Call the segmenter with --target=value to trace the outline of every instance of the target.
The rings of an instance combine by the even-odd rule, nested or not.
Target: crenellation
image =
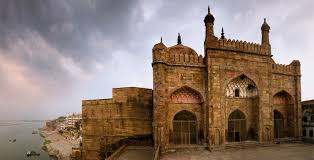
[[[204,60],[203,56],[202,55],[186,53],[174,52],[176,53],[170,53],[168,49],[166,49],[161,52],[160,51],[156,52],[157,51],[153,52],[153,63],[165,63],[169,65],[183,65],[204,66],[203,62]]]
[[[263,54],[264,54],[265,56],[266,52],[262,50],[262,48],[261,44],[250,42],[242,41],[231,39],[219,39],[217,43],[217,46],[213,48],[216,49],[221,49],[225,50],[238,51],[246,53]]]
[[[108,99],[82,100],[83,134],[83,160],[98,160],[96,152],[100,152],[100,146],[114,143],[124,138],[140,135],[152,135],[155,149],[160,148],[161,152],[165,152],[170,147],[178,145],[183,146],[191,144],[196,145],[207,146],[209,149],[243,141],[255,141],[259,143],[273,143],[278,138],[288,137],[296,139],[300,138],[299,126],[300,118],[300,92],[301,88],[300,79],[300,62],[296,60],[287,65],[275,63],[272,58],[268,35],[269,27],[264,21],[262,32],[262,44],[238,40],[221,38],[219,39],[213,35],[214,18],[209,12],[205,19],[206,33],[204,47],[204,57],[198,54],[191,48],[182,44],[181,36],[178,36],[178,44],[167,48],[161,41],[152,48],[153,90],[133,87],[113,89],[112,98]],[[281,114],[280,123],[275,122],[274,114]]]
[[[298,71],[299,67],[292,64],[292,63],[288,65],[273,63],[272,66],[272,73],[283,74],[294,75],[298,75],[301,73],[299,72]]]

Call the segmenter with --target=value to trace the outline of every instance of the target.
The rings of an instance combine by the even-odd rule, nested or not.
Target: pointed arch
[[[186,110],[182,110],[175,114],[174,118],[173,119],[173,129],[172,140],[174,144],[188,145],[189,144],[196,144],[197,142],[198,137],[197,130],[197,119],[196,115],[192,112]]]
[[[289,105],[293,104],[293,98],[287,91],[283,90],[282,90],[278,92],[273,96],[273,104],[276,105]]]
[[[203,101],[202,95],[199,92],[192,88],[187,86],[184,86],[176,90],[172,93],[170,97],[170,101],[173,103],[202,103]]]
[[[283,90],[280,91],[273,95],[272,102],[274,110],[274,117],[276,113],[276,115],[279,116],[278,112],[282,115],[282,119],[281,121],[279,118],[275,121],[274,119],[274,138],[290,137],[294,137],[295,135],[295,129],[297,125],[298,124],[294,123],[295,115],[295,110],[293,97],[287,91]]]
[[[243,74],[241,75],[236,77],[230,80],[226,87],[225,91],[227,97],[235,97],[248,98],[258,96],[258,89],[256,83],[245,75]]]
[[[228,119],[228,141],[231,142],[238,142],[243,141],[247,139],[246,119],[245,114],[241,111],[238,109],[237,109],[235,110],[229,114]]]
[[[244,113],[239,109],[236,109],[230,113],[228,117],[228,119],[245,119],[246,117]]]
[[[189,111],[185,110],[182,110],[177,113],[175,115],[173,119],[174,120],[197,120],[196,115],[193,113]]]

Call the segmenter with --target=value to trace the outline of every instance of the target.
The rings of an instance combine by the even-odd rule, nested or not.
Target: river
[[[37,130],[45,125],[45,121],[14,121],[0,120],[0,160],[53,160],[53,158],[51,157],[43,150],[41,148],[43,144],[44,140],[39,134],[32,134],[33,131],[39,131]],[[40,156],[30,157],[26,157],[26,151],[33,150],[40,154]],[[14,139],[16,139],[16,142],[9,142]]]

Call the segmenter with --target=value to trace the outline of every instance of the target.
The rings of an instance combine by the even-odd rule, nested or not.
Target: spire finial
[[[162,43],[162,37],[161,35],[160,43]]]
[[[266,19],[265,17],[264,20],[264,21],[262,25],[261,30],[269,31],[270,30],[270,26],[267,24]]]
[[[208,13],[210,13],[210,7],[208,5]]]
[[[225,39],[224,32],[224,30],[222,26],[221,35],[221,39]]]
[[[181,43],[181,38],[180,33],[178,33],[177,44],[181,44],[182,42]]]

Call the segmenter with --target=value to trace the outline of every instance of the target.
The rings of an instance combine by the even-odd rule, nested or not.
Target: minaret
[[[225,39],[224,32],[224,30],[222,26],[221,34],[221,38],[219,39]]]
[[[181,39],[180,33],[178,33],[177,42],[177,44],[182,44]]]
[[[264,53],[271,55],[271,46],[269,40],[269,34],[270,26],[267,24],[266,19],[265,17],[264,20],[264,21],[261,27],[262,39],[262,43],[261,41],[262,47],[262,48],[264,51]]]
[[[269,34],[270,26],[267,24],[266,19],[267,18],[264,18],[264,22],[261,28],[262,36],[262,44],[270,44],[269,41]]]
[[[211,38],[214,37],[214,23],[215,19],[213,15],[210,12],[210,8],[208,5],[208,13],[204,19],[204,21],[206,29],[206,35],[205,39]]]

